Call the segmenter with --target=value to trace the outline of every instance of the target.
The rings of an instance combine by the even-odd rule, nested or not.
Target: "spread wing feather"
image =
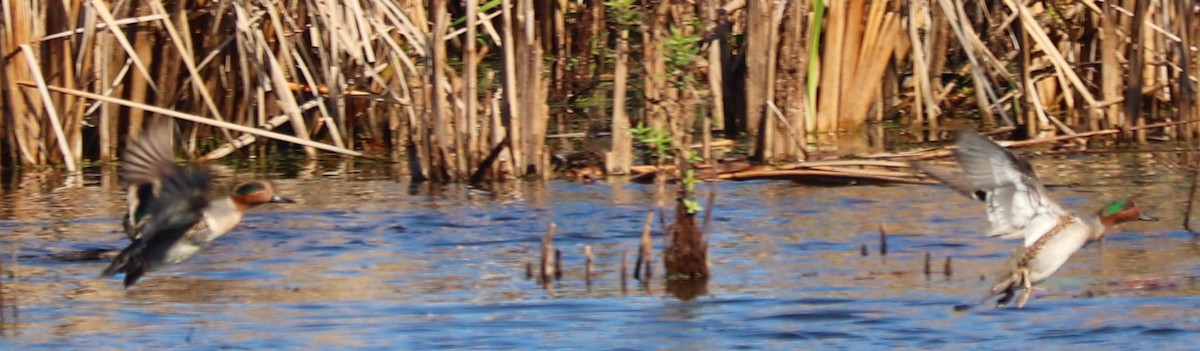
[[[988,218],[993,227],[988,236],[1010,239],[1023,238],[1026,245],[1030,245],[1051,228],[1065,212],[1059,205],[1050,198],[1030,164],[989,139],[973,131],[965,130],[960,132],[954,157],[964,171],[960,173],[924,164],[914,164],[919,168],[948,186],[969,197],[986,202],[988,206]]]

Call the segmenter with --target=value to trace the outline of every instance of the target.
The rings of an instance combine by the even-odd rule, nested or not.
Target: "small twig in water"
[[[593,259],[594,259],[592,247],[589,245],[584,245],[585,263],[585,279],[588,286],[592,285]]]
[[[552,241],[556,230],[556,223],[551,222],[548,227],[547,231],[542,238],[542,246],[541,277],[544,282],[549,281],[550,277],[555,275],[554,249]]]
[[[951,257],[947,257],[944,264],[943,273],[946,278],[948,278],[952,276],[952,259]]]
[[[883,224],[879,224],[880,242],[880,255],[886,256],[888,252],[887,233],[886,229]]]
[[[628,250],[622,252],[620,266],[620,281],[622,295],[627,293],[628,264]]]
[[[924,273],[927,278],[931,273],[931,256],[930,252],[927,251],[925,254],[924,265]]]

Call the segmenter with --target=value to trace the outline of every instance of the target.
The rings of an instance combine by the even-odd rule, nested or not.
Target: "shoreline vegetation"
[[[885,182],[926,182],[907,171],[904,161],[947,154],[939,148],[900,152],[863,152],[859,143],[892,144],[882,125],[904,129],[906,141],[938,142],[960,127],[1011,135],[1017,146],[1053,142],[1086,143],[1090,137],[1144,143],[1150,139],[1188,141],[1200,136],[1197,81],[1198,8],[1190,2],[1112,1],[875,1],[655,0],[311,1],[115,1],[48,2],[23,0],[7,3],[0,43],[4,51],[1,85],[0,168],[59,165],[76,172],[84,162],[111,163],[153,118],[176,118],[181,145],[190,158],[212,160],[247,151],[262,155],[301,152],[310,159],[321,152],[397,162],[406,166],[415,181],[475,182],[561,175],[584,180],[608,174],[651,173],[678,168],[669,178],[681,178],[693,168],[699,179],[826,177]]]

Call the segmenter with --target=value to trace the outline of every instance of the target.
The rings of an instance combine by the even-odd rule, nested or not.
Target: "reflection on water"
[[[0,256],[6,276],[0,280],[0,346],[28,348],[376,348],[590,348],[667,349],[795,348],[799,345],[930,348],[979,342],[986,349],[1016,348],[1033,342],[1050,345],[1087,344],[1139,348],[1188,348],[1200,339],[1200,321],[1193,312],[1200,303],[1200,242],[1180,228],[1188,183],[1176,154],[1082,155],[1035,160],[1035,167],[1053,187],[1050,192],[1068,207],[1091,209],[1116,197],[1133,196],[1163,221],[1123,225],[1102,244],[1086,247],[1037,291],[1026,310],[984,308],[968,313],[952,312],[952,305],[974,302],[991,283],[980,279],[1004,261],[1014,243],[985,239],[984,206],[933,186],[806,187],[783,181],[720,183],[710,239],[713,276],[706,286],[652,280],[620,282],[621,253],[635,254],[645,209],[655,200],[653,187],[613,180],[605,184],[508,183],[481,190],[459,185],[411,184],[391,168],[335,161],[289,165],[252,164],[253,173],[232,168],[221,170],[223,185],[261,176],[275,179],[280,191],[300,204],[262,206],[248,216],[238,230],[184,264],[153,273],[127,291],[118,280],[97,277],[106,261],[56,261],[55,254],[125,246],[118,221],[124,194],[111,168],[68,177],[53,173],[5,175],[0,204]],[[540,237],[551,220],[560,226],[555,245],[564,252],[564,278],[545,286],[525,277],[525,263],[536,259]],[[591,285],[583,274],[583,246],[592,245],[597,260]],[[889,228],[889,255],[878,255],[878,226]],[[953,258],[953,275],[936,274],[946,256]],[[922,273],[926,252],[936,261],[934,276]]]

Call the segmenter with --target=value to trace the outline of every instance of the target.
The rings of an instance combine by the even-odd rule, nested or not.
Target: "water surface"
[[[1102,244],[1088,246],[1042,285],[1025,310],[982,308],[967,312],[953,312],[953,305],[975,302],[990,285],[988,280],[1016,243],[985,238],[984,206],[936,186],[816,187],[781,181],[720,182],[710,234],[712,278],[700,295],[687,300],[675,296],[661,278],[620,284],[621,253],[635,253],[644,215],[656,200],[654,187],[614,180],[588,185],[562,181],[509,183],[490,189],[414,184],[384,168],[329,162],[290,169],[223,170],[222,188],[255,177],[268,177],[299,204],[256,208],[236,231],[184,264],[150,273],[131,289],[123,289],[119,278],[97,278],[107,261],[61,261],[59,254],[125,245],[118,218],[124,193],[111,171],[93,170],[80,177],[28,174],[6,177],[0,213],[0,256],[7,274],[0,282],[0,348],[145,349],[178,348],[289,349],[371,348],[438,349],[791,349],[815,347],[1019,349],[1080,346],[1110,349],[1192,349],[1200,339],[1200,285],[1200,242],[1181,227],[1189,180],[1175,153],[1141,155],[1092,155],[1037,159],[1034,166],[1052,186],[1051,193],[1067,207],[1094,210],[1114,198],[1132,196],[1162,221],[1123,224]],[[557,247],[563,251],[565,276],[546,285],[525,277],[525,264],[536,259],[540,237],[550,222],[558,223]],[[589,285],[583,274],[583,246],[596,252],[596,271]],[[889,232],[888,255],[879,255],[879,226]],[[932,275],[923,274],[926,253],[932,257]],[[942,273],[945,258],[953,258],[951,275]]]

